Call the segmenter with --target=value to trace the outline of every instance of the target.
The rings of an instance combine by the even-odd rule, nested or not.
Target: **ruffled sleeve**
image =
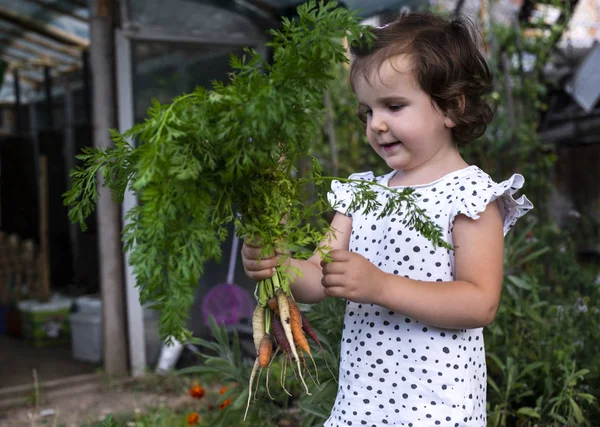
[[[327,196],[329,202],[333,209],[352,218],[354,212],[349,210],[356,187],[356,183],[344,183],[334,179],[331,184],[331,190]],[[347,179],[373,181],[375,178],[373,172],[365,172],[363,173],[355,173],[350,175]]]
[[[519,174],[512,175],[509,179],[499,183],[494,182],[488,175],[481,171],[476,175],[468,178],[461,189],[465,192],[465,197],[458,201],[451,217],[452,223],[457,215],[462,214],[473,219],[478,219],[480,213],[482,213],[490,202],[497,200],[504,226],[504,236],[515,225],[516,221],[530,210],[533,209],[533,205],[524,194],[515,200],[514,194],[522,188],[525,181],[523,176]]]

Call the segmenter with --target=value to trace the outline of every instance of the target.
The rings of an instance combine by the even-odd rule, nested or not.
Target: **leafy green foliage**
[[[560,272],[551,278],[546,278],[540,268],[542,259],[558,249],[563,256],[560,263],[562,268],[569,264],[575,265],[572,250],[564,243],[551,249],[533,232],[535,221],[520,231],[509,236],[506,241],[504,293],[495,322],[485,330],[488,361],[488,417],[491,426],[513,426],[517,421],[522,425],[589,425],[597,406],[598,389],[589,388],[598,380],[598,354],[589,350],[595,347],[599,338],[600,312],[600,289],[594,282],[594,272],[579,269],[578,276],[582,287],[576,285],[567,293],[557,295],[552,282],[564,283],[565,277]],[[581,366],[590,366],[589,370]]]
[[[95,177],[99,173],[117,201],[122,200],[125,190],[130,187],[141,202],[127,213],[123,239],[138,285],[142,302],[161,312],[160,331],[162,336],[184,339],[189,335],[184,326],[205,261],[220,258],[227,225],[233,221],[240,236],[250,236],[262,242],[267,253],[277,244],[293,252],[296,257],[308,257],[330,229],[322,214],[330,210],[325,195],[324,183],[331,179],[321,176],[317,161],[302,177],[296,177],[295,165],[309,157],[311,144],[320,132],[324,114],[323,95],[334,78],[334,65],[348,61],[341,41],[345,36],[350,44],[369,42],[369,36],[351,13],[330,2],[317,4],[313,1],[299,7],[297,22],[284,19],[282,29],[272,31],[273,62],[268,64],[254,50],[246,49],[244,57],[231,59],[232,72],[229,83],[215,82],[212,91],[201,88],[174,99],[171,104],[163,105],[155,101],[148,110],[146,120],[122,134],[112,131],[114,146],[104,151],[89,149],[79,156],[84,165],[72,172],[73,188],[65,194],[65,203],[70,206],[70,218],[85,228],[84,219],[93,212],[98,199]],[[417,230],[437,244],[443,244],[439,229],[430,224],[423,212],[416,210],[409,193],[393,192],[385,209],[386,214],[402,208]],[[356,183],[360,191],[355,194],[355,205],[375,206],[374,192],[363,183]],[[310,203],[305,202],[313,184],[319,189],[319,197]]]

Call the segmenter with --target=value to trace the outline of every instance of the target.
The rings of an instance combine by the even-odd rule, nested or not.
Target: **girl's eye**
[[[403,105],[400,104],[396,105],[389,105],[388,108],[390,111],[395,112],[399,111],[405,106]]]
[[[357,113],[358,117],[361,122],[366,123],[367,119],[367,118],[372,112],[373,111],[369,108],[365,106],[360,106],[358,109]]]

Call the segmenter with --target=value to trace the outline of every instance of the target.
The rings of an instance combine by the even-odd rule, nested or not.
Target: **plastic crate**
[[[32,300],[20,301],[18,305],[21,318],[21,323],[23,335],[29,342],[36,346],[43,346],[69,342],[70,340],[70,329],[69,318],[72,302],[71,298],[61,297],[53,297],[49,302],[40,302]]]
[[[86,362],[97,363],[101,361],[103,357],[103,334],[101,312],[79,312],[72,313],[69,319],[70,324],[71,336],[72,355],[74,359]]]

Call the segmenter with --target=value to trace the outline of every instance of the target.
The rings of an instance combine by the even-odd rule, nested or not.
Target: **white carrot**
[[[265,307],[261,307],[260,305],[257,305],[254,310],[252,319],[253,339],[255,347],[256,353],[258,356],[260,349],[260,345],[263,337],[265,333]]]
[[[253,313],[252,323],[253,333],[253,337],[256,353],[256,357],[251,374],[249,382],[249,388],[247,405],[244,416],[244,422],[246,419],[252,395],[252,387],[255,376],[260,367],[260,359],[259,355],[261,342],[265,334],[265,308],[257,305]]]

